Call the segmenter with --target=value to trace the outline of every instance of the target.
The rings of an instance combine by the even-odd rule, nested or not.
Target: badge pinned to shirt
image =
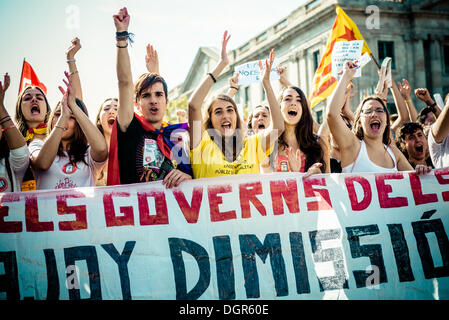
[[[164,158],[160,151],[159,150],[157,143],[157,141],[152,139],[145,139],[144,142],[143,164],[144,169],[145,168],[160,168],[161,165]]]
[[[68,175],[71,174],[75,173],[77,170],[78,169],[76,163],[73,163],[69,162],[63,166],[62,169],[63,173],[68,174]]]

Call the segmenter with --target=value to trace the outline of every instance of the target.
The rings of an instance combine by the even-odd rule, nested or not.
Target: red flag
[[[22,70],[21,78],[19,88],[19,95],[20,93],[25,88],[31,85],[40,87],[46,95],[47,91],[46,86],[42,83],[41,83],[33,69],[29,63],[24,60]]]

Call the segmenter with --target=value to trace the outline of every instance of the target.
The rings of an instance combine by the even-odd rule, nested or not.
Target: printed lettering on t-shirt
[[[66,177],[61,179],[60,179],[57,184],[56,183],[55,189],[66,189],[73,188],[77,187],[76,183],[73,182],[70,178]]]
[[[8,187],[8,183],[6,179],[4,177],[0,177],[0,192],[1,192],[5,191]]]
[[[76,163],[67,162],[69,163],[65,164],[62,168],[62,171],[66,174],[72,174],[76,172],[77,168],[77,167]]]

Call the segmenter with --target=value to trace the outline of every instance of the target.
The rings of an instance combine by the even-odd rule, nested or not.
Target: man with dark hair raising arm
[[[187,129],[187,124],[180,124],[168,126],[163,121],[168,102],[166,81],[159,75],[155,73],[143,73],[133,87],[130,60],[127,47],[130,36],[128,29],[130,18],[126,8],[122,8],[117,15],[113,16],[116,28],[117,50],[117,73],[119,88],[119,105],[117,119],[111,135],[110,156],[108,171],[108,185],[134,183],[161,180],[169,188],[178,186],[181,182],[192,178],[191,169],[186,157],[182,157],[182,161],[175,161],[173,152],[175,143],[170,138],[170,133],[175,130]],[[137,112],[134,111],[134,102],[137,107]]]

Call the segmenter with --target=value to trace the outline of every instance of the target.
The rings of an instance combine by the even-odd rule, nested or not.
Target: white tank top
[[[394,164],[394,168],[385,168],[377,165],[372,162],[369,158],[366,147],[365,143],[362,139],[360,150],[358,155],[355,161],[351,164],[341,169],[343,173],[368,172],[390,173],[394,172],[398,172],[396,159],[391,149],[384,144],[384,147],[390,155],[393,160]]]

